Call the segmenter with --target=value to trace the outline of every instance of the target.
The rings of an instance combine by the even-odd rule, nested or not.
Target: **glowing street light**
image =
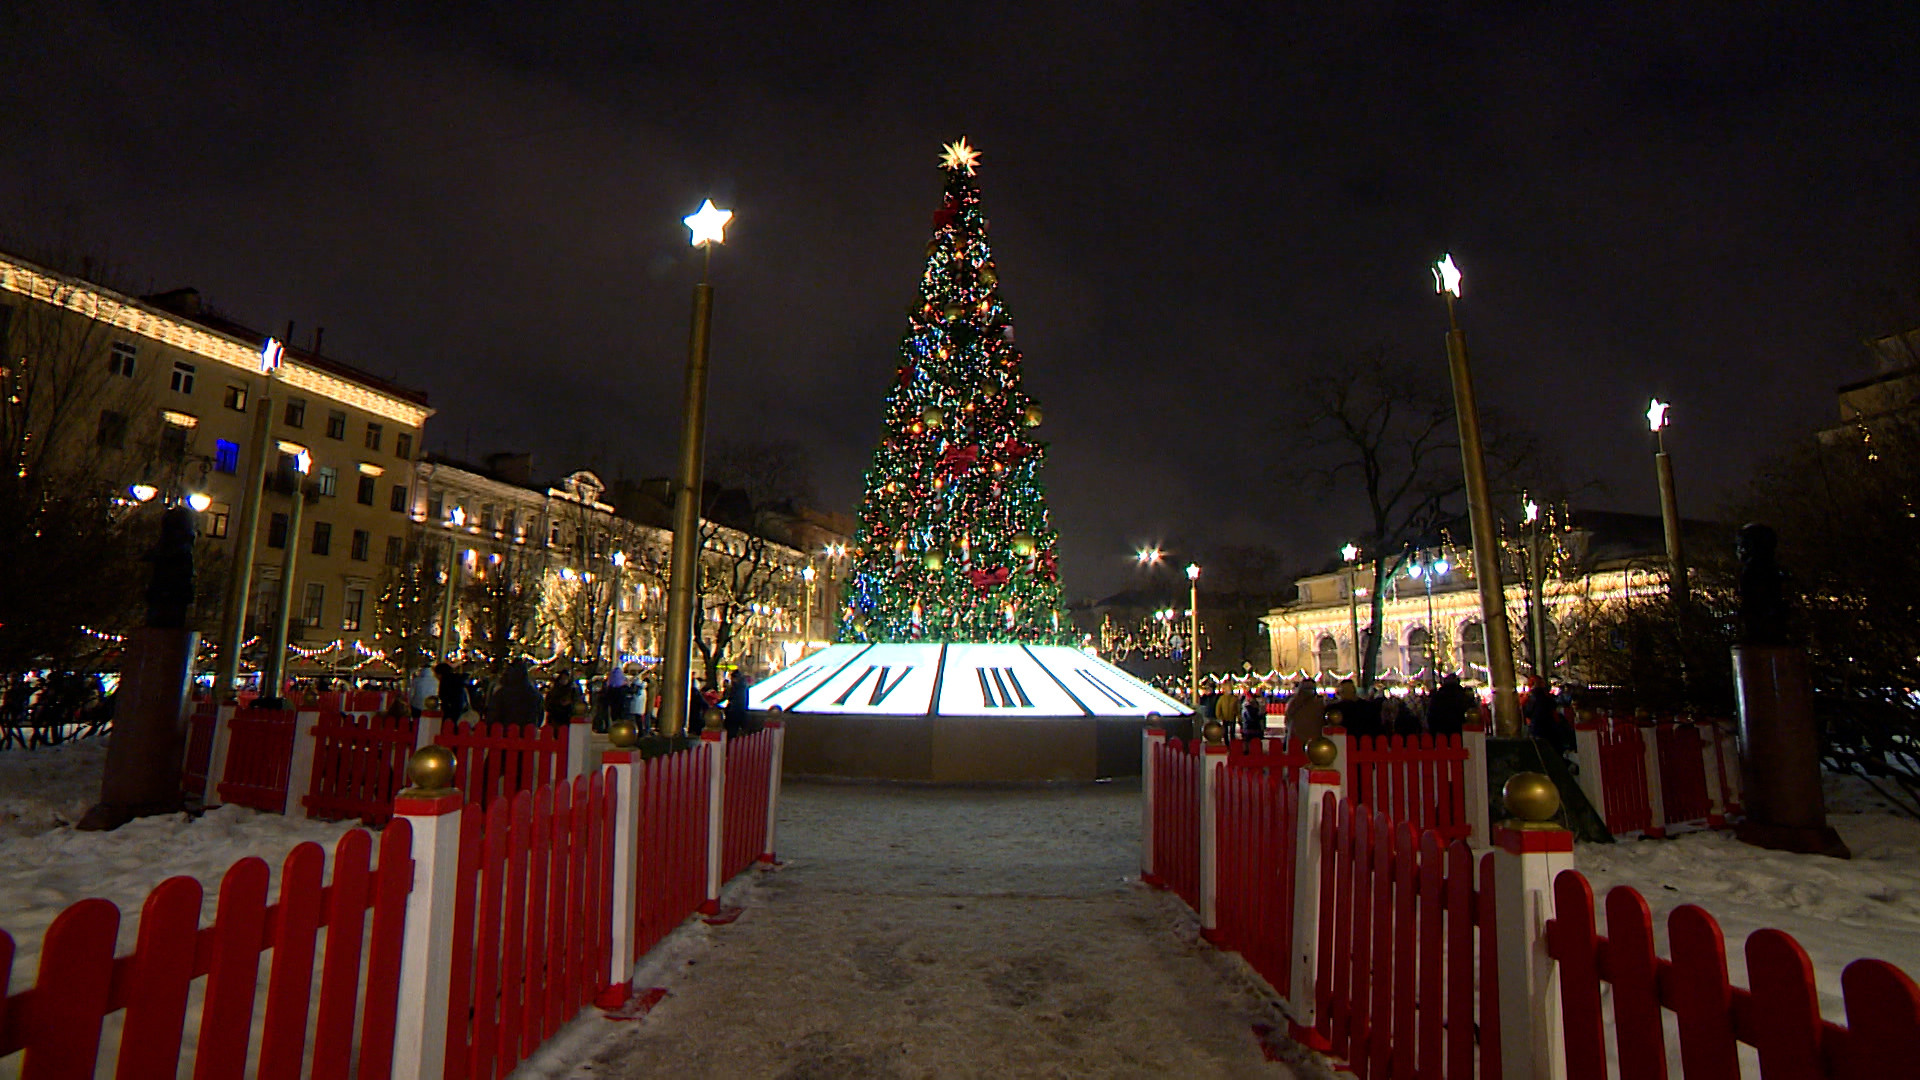
[[[1201,570],[1196,564],[1189,563],[1184,570],[1190,582],[1190,637],[1189,646],[1191,699],[1197,714],[1199,707],[1199,680],[1200,644],[1198,622],[1197,585]]]
[[[701,247],[711,243],[724,243],[724,231],[733,216],[732,211],[720,209],[708,198],[696,213],[683,217],[683,222],[691,232],[690,245],[696,247]]]
[[[136,483],[130,487],[130,493],[134,499],[142,503],[149,502],[158,495],[158,488],[153,485],[145,483]]]
[[[1483,445],[1464,334],[1457,321],[1456,302],[1461,295],[1462,274],[1449,253],[1432,267],[1436,291],[1445,298],[1450,323],[1446,341],[1471,529],[1475,576],[1477,580],[1494,704],[1495,734],[1504,737],[1518,737],[1521,731],[1510,628],[1508,624],[1499,555],[1499,543],[1486,475]]]
[[[246,476],[241,489],[233,565],[221,622],[214,686],[217,701],[232,691],[238,675],[239,655],[244,640],[244,615],[249,603],[273,412],[272,391],[284,361],[284,345],[270,336],[263,344],[256,363],[263,383],[250,405],[255,411]]]
[[[1670,403],[1662,402],[1656,398],[1652,398],[1646,414],[1651,431],[1657,434],[1667,426],[1667,413],[1671,406]]]
[[[210,506],[212,502],[210,496],[203,492],[192,492],[187,497],[187,504],[195,513],[204,513]]]
[[[1137,553],[1137,562],[1143,565],[1158,564],[1162,559],[1165,553],[1156,547],[1140,549]]]
[[[1670,404],[1653,397],[1645,415],[1656,440],[1656,471],[1669,564],[1669,594],[1677,606],[1684,608],[1689,600],[1690,592],[1677,503],[1677,496],[1671,460],[1664,446],[1664,429],[1669,426],[1668,415]]]
[[[270,376],[277,372],[283,363],[284,347],[277,339],[269,337],[264,344],[260,353],[258,365],[261,373]]]
[[[1360,547],[1350,542],[1341,548],[1342,559],[1348,566],[1348,582],[1351,642],[1353,653],[1353,668],[1354,676],[1357,682],[1361,665],[1361,648],[1357,620],[1357,561],[1360,554]]]

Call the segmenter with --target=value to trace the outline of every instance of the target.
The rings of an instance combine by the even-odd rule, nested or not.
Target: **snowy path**
[[[749,875],[726,898],[746,910],[732,925],[683,929],[644,970],[639,986],[664,985],[671,994],[639,1023],[612,1023],[591,1013],[523,1069],[523,1075],[832,1078],[1127,1076],[1244,1077],[1293,1075],[1285,1065],[1266,1062],[1251,1026],[1284,1023],[1238,962],[1196,942],[1193,920],[1176,899],[1128,883],[1137,872],[1138,785],[1064,791],[970,791],[791,785],[783,793],[780,834],[783,869]]]

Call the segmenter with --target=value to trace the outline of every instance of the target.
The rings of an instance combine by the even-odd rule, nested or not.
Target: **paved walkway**
[[[1138,783],[1061,791],[990,791],[789,784],[783,795],[779,844],[785,866],[735,884],[726,899],[745,911],[732,925],[684,929],[650,960],[639,986],[664,985],[670,995],[638,1023],[591,1020],[553,1059],[532,1063],[537,1074],[582,1077],[858,1078],[1163,1076],[1200,1077],[1292,1076],[1287,1066],[1266,1061],[1253,1025],[1281,1023],[1278,1012],[1233,960],[1196,941],[1193,919],[1177,899],[1137,886]]]

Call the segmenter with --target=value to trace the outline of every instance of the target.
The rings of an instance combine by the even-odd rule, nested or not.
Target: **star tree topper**
[[[940,162],[944,168],[963,170],[969,177],[975,174],[980,155],[978,151],[970,146],[963,135],[956,143],[944,144]]]
[[[719,209],[708,198],[697,213],[683,218],[683,223],[691,230],[691,246],[699,247],[709,242],[724,243],[724,230],[733,216],[732,211]]]

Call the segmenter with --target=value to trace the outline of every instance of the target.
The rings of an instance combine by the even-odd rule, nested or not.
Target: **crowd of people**
[[[419,669],[409,681],[406,705],[414,718],[433,708],[446,718],[517,726],[566,725],[578,717],[590,717],[594,731],[606,732],[614,722],[629,721],[643,736],[658,731],[662,697],[655,679],[637,677],[618,667],[603,678],[589,676],[585,683],[563,664],[545,673],[544,686],[535,681],[531,664],[520,658],[509,663],[497,680],[466,673],[457,662],[445,661]],[[703,729],[706,710],[717,708],[724,713],[724,727],[730,737],[745,733],[749,726],[748,679],[736,670],[722,687],[705,687],[696,676],[682,732],[694,733]]]
[[[1464,685],[1457,674],[1448,673],[1430,693],[1420,688],[1401,695],[1391,694],[1376,686],[1370,694],[1362,694],[1353,679],[1340,679],[1330,697],[1313,679],[1301,678],[1288,696],[1256,692],[1202,696],[1200,713],[1223,721],[1229,739],[1259,739],[1274,735],[1283,735],[1289,750],[1301,750],[1328,727],[1339,726],[1351,735],[1378,736],[1459,735],[1469,723],[1482,720],[1482,704],[1475,692]],[[1530,735],[1543,740],[1564,753],[1572,750],[1572,733],[1563,716],[1563,701],[1542,678],[1531,678],[1522,696],[1522,712]],[[1277,711],[1283,719],[1283,731],[1271,731],[1269,704],[1282,706]],[[1226,709],[1219,706],[1223,698],[1232,702]]]

